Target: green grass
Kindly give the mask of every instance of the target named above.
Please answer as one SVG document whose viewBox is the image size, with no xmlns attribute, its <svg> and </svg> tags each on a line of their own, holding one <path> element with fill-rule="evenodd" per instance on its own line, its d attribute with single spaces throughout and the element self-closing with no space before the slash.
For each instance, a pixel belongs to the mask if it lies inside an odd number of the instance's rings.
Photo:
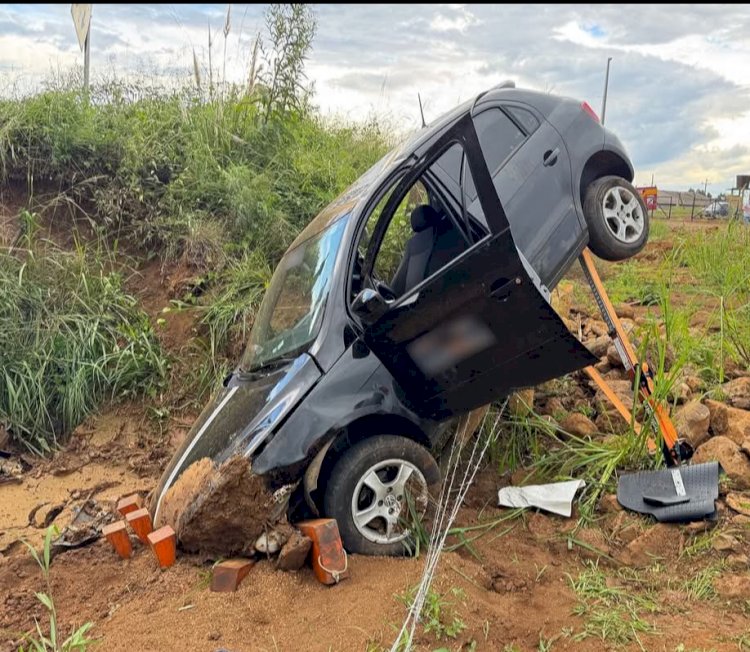
<svg viewBox="0 0 750 652">
<path fill-rule="evenodd" d="M 455 639 L 468 626 L 455 612 L 456 602 L 465 600 L 465 593 L 460 589 L 455 587 L 449 590 L 450 597 L 433 590 L 429 590 L 425 598 L 420 620 L 424 634 L 434 636 L 435 640 Z M 404 604 L 410 609 L 416 597 L 417 586 L 404 593 L 395 597 Z"/>
<path fill-rule="evenodd" d="M 697 295 L 711 296 L 718 305 L 716 321 L 719 328 L 718 339 L 709 340 L 713 345 L 704 357 L 717 370 L 716 383 L 722 383 L 725 379 L 724 369 L 727 355 L 746 367 L 750 367 L 750 351 L 747 344 L 750 331 L 750 229 L 732 220 L 721 228 L 705 232 L 692 233 L 683 237 L 676 250 L 680 263 L 695 279 L 691 289 Z"/>
<path fill-rule="evenodd" d="M 94 643 L 93 639 L 88 638 L 87 633 L 93 626 L 93 622 L 87 622 L 72 632 L 68 637 L 63 639 L 64 635 L 59 626 L 56 606 L 52 595 L 50 577 L 51 546 L 52 536 L 59 534 L 55 526 L 51 526 L 46 530 L 43 548 L 41 556 L 28 542 L 24 542 L 40 569 L 45 583 L 46 592 L 39 592 L 35 594 L 40 603 L 44 606 L 48 614 L 49 622 L 47 633 L 43 632 L 40 623 L 35 619 L 35 631 L 24 634 L 24 643 L 19 648 L 19 652 L 86 652 Z"/>
<path fill-rule="evenodd" d="M 124 291 L 122 275 L 112 269 L 112 258 L 107 252 L 79 249 L 70 253 L 27 240 L 28 248 L 18 255 L 0 255 L 0 422 L 4 422 L 17 442 L 38 453 L 51 451 L 60 437 L 68 433 L 90 413 L 107 401 L 128 396 L 153 396 L 162 388 L 169 367 L 146 315 L 137 307 L 135 299 Z"/>
<path fill-rule="evenodd" d="M 593 518 L 599 497 L 604 492 L 613 490 L 616 483 L 616 471 L 626 469 L 641 469 L 659 465 L 659 460 L 648 456 L 646 438 L 654 433 L 650 427 L 644 427 L 639 435 L 629 432 L 604 438 L 575 436 L 560 430 L 533 412 L 525 417 L 511 419 L 504 425 L 505 431 L 498 438 L 498 450 L 493 454 L 504 465 L 510 460 L 517 465 L 522 465 L 534 472 L 534 477 L 552 482 L 573 479 L 584 479 L 587 485 L 578 498 L 581 518 L 585 521 Z"/>
<path fill-rule="evenodd" d="M 301 227 L 387 151 L 389 143 L 378 123 L 352 124 L 327 122 L 308 109 L 281 114 L 265 120 L 261 96 L 233 87 L 218 95 L 187 88 L 172 90 L 164 88 L 133 89 L 121 81 L 93 87 L 94 102 L 88 104 L 78 90 L 51 90 L 24 99 L 0 101 L 0 179 L 23 184 L 36 202 L 58 193 L 75 204 L 100 228 L 167 256 L 187 255 L 198 264 L 214 264 L 200 244 L 232 242 L 236 250 L 261 250 L 272 259 L 278 257 Z"/>
<path fill-rule="evenodd" d="M 147 320 L 122 288 L 122 278 L 112 270 L 112 260 L 97 250 L 101 242 L 120 243 L 137 262 L 157 257 L 164 262 L 178 261 L 193 277 L 194 292 L 176 303 L 197 310 L 199 337 L 190 339 L 179 353 L 187 364 L 168 391 L 204 397 L 238 358 L 270 275 L 281 254 L 310 219 L 381 157 L 393 145 L 387 128 L 375 121 L 355 124 L 323 119 L 312 107 L 302 85 L 296 98 L 280 87 L 269 96 L 274 71 L 266 67 L 253 87 L 169 87 L 113 81 L 93 84 L 89 102 L 74 80 L 53 79 L 45 91 L 32 96 L 0 100 L 0 181 L 27 196 L 27 211 L 21 217 L 30 244 L 41 220 L 53 221 L 58 232 L 80 233 L 81 222 L 93 240 L 70 254 L 55 250 L 50 256 L 32 253 L 0 251 L 0 422 L 5 422 L 20 443 L 43 453 L 105 401 L 128 394 L 153 394 L 162 390 L 167 367 Z M 279 64 L 294 68 L 305 58 L 309 43 Z M 269 38 L 293 27 L 291 18 L 278 17 Z"/>
<path fill-rule="evenodd" d="M 697 572 L 697 573 L 683 581 L 681 589 L 686 595 L 689 600 L 699 601 L 711 600 L 717 596 L 714 586 L 714 581 L 721 573 L 723 569 L 722 564 L 718 564 L 713 564 Z"/>
<path fill-rule="evenodd" d="M 635 642 L 644 649 L 639 637 L 643 634 L 651 634 L 657 632 L 654 624 L 648 620 L 648 615 L 659 612 L 658 599 L 649 591 L 636 590 L 628 584 L 627 577 L 616 575 L 609 581 L 607 576 L 596 564 L 590 563 L 587 569 L 575 578 L 569 577 L 570 584 L 579 601 L 573 612 L 585 620 L 583 630 L 574 636 L 572 640 L 581 640 L 592 636 L 619 645 Z"/>
</svg>

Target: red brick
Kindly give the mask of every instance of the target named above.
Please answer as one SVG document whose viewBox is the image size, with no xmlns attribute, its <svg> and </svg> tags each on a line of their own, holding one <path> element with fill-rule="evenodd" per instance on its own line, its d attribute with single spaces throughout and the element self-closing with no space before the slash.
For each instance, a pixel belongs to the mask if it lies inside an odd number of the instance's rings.
<svg viewBox="0 0 750 652">
<path fill-rule="evenodd" d="M 126 559 L 132 557 L 132 546 L 129 538 L 127 524 L 122 520 L 106 525 L 102 529 L 102 533 L 110 543 L 121 558 Z"/>
<path fill-rule="evenodd" d="M 143 508 L 126 513 L 126 520 L 141 542 L 147 545 L 149 545 L 148 536 L 153 530 L 153 528 L 150 514 L 147 508 Z"/>
<path fill-rule="evenodd" d="M 211 591 L 218 592 L 231 592 L 235 591 L 254 565 L 256 560 L 241 558 L 236 558 L 221 562 L 214 567 L 212 575 L 211 587 Z"/>
<path fill-rule="evenodd" d="M 323 584 L 334 584 L 341 580 L 349 577 L 347 558 L 341 541 L 337 524 L 335 519 L 314 519 L 297 523 L 296 527 L 306 536 L 312 540 L 312 560 L 313 570 L 317 579 Z"/>
<path fill-rule="evenodd" d="M 301 568 L 304 564 L 309 555 L 312 544 L 311 540 L 306 536 L 295 530 L 288 540 L 281 549 L 277 562 L 277 568 L 286 571 L 295 571 Z"/>
<path fill-rule="evenodd" d="M 160 567 L 163 569 L 167 568 L 174 564 L 176 557 L 176 536 L 174 531 L 170 526 L 166 525 L 152 532 L 147 535 L 147 539 L 153 552 L 156 557 Z"/>
<path fill-rule="evenodd" d="M 121 498 L 117 504 L 117 510 L 122 516 L 126 516 L 130 512 L 137 510 L 143 507 L 143 498 L 138 494 L 133 494 L 133 495 Z"/>
</svg>

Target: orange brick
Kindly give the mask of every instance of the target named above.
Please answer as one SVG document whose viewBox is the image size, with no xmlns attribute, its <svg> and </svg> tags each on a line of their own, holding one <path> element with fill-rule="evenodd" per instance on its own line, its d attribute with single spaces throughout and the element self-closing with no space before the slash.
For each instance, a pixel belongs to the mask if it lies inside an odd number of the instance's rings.
<svg viewBox="0 0 750 652">
<path fill-rule="evenodd" d="M 126 559 L 132 557 L 132 546 L 129 538 L 127 526 L 125 521 L 122 520 L 106 525 L 102 529 L 102 533 L 110 543 L 121 558 Z"/>
<path fill-rule="evenodd" d="M 164 569 L 169 567 L 174 564 L 176 556 L 176 536 L 174 531 L 170 526 L 166 525 L 152 532 L 147 535 L 147 539 L 155 556 L 161 568 Z"/>
<path fill-rule="evenodd" d="M 153 530 L 151 518 L 150 514 L 147 508 L 143 508 L 126 513 L 126 520 L 141 542 L 147 545 L 149 545 L 148 536 Z"/>
<path fill-rule="evenodd" d="M 312 540 L 312 563 L 315 576 L 322 584 L 334 584 L 341 580 L 349 577 L 347 558 L 343 548 L 337 524 L 335 519 L 313 519 L 297 523 L 296 527 L 306 536 Z"/>
<path fill-rule="evenodd" d="M 239 585 L 255 564 L 255 560 L 242 558 L 236 558 L 221 562 L 214 567 L 212 575 L 211 587 L 211 591 L 218 592 L 231 592 L 236 591 Z"/>
<path fill-rule="evenodd" d="M 133 495 L 121 498 L 118 502 L 116 510 L 123 516 L 125 516 L 130 512 L 137 510 L 143 507 L 143 500 L 140 495 L 134 493 Z"/>
</svg>

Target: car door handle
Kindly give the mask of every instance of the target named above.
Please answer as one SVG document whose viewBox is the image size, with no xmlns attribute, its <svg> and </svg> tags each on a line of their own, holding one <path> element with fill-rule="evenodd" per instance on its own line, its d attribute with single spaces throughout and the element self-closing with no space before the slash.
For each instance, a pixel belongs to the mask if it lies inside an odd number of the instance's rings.
<svg viewBox="0 0 750 652">
<path fill-rule="evenodd" d="M 543 162 L 544 166 L 552 166 L 557 162 L 560 152 L 559 148 L 556 148 L 552 150 L 547 150 L 544 154 L 543 158 Z"/>
</svg>

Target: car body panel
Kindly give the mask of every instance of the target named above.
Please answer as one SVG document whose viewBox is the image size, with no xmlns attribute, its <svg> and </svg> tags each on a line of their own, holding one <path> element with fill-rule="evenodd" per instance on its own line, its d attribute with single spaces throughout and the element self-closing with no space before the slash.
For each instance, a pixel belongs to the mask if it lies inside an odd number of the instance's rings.
<svg viewBox="0 0 750 652">
<path fill-rule="evenodd" d="M 185 440 L 162 475 L 154 495 L 154 520 L 158 522 L 159 510 L 164 494 L 183 472 L 194 463 L 207 457 L 219 465 L 234 454 L 241 454 L 247 457 L 264 441 L 266 435 L 279 425 L 300 400 L 322 376 L 314 360 L 309 354 L 303 353 L 294 360 L 269 373 L 259 374 L 234 373 L 197 418 Z"/>
<path fill-rule="evenodd" d="M 436 140 L 393 191 L 388 203 L 395 208 L 414 180 L 454 143 L 459 142 L 464 148 L 477 192 L 477 197 L 491 233 L 435 274 L 399 298 L 381 318 L 365 329 L 364 339 L 405 390 L 404 401 L 423 417 L 443 419 L 459 415 L 506 395 L 514 388 L 537 384 L 556 376 L 594 363 L 596 359 L 577 340 L 554 311 L 524 268 L 509 223 L 484 158 L 472 117 L 468 113 Z M 378 222 L 364 264 L 364 275 L 372 268 L 372 254 L 378 250 L 384 231 Z M 386 227 L 389 207 L 383 209 Z"/>
<path fill-rule="evenodd" d="M 276 485 L 291 482 L 300 477 L 309 462 L 322 447 L 351 424 L 366 417 L 394 417 L 413 424 L 413 429 L 425 434 L 424 443 L 430 446 L 436 444 L 440 429 L 437 421 L 421 418 L 403 402 L 401 389 L 377 357 L 360 341 L 348 349 L 277 432 L 269 438 L 265 446 L 253 461 L 253 469 L 260 474 L 274 473 Z M 392 434 L 407 434 L 402 431 Z"/>
<path fill-rule="evenodd" d="M 390 418 L 404 427 L 398 432 L 438 449 L 449 418 L 509 392 L 589 364 L 594 358 L 570 333 L 543 295 L 544 285 L 553 286 L 585 247 L 588 237 L 577 190 L 587 158 L 608 147 L 631 167 L 620 141 L 580 110 L 580 104 L 542 93 L 505 88 L 490 90 L 437 119 L 382 158 L 325 209 L 300 233 L 286 254 L 341 219 L 344 231 L 332 270 L 331 287 L 319 331 L 305 353 L 269 372 L 245 375 L 236 370 L 202 413 L 163 474 L 152 502 L 152 511 L 157 510 L 162 496 L 189 465 L 202 456 L 220 462 L 237 453 L 250 457 L 253 470 L 274 486 L 299 481 L 309 463 L 333 438 L 368 419 Z M 477 205 L 487 217 L 487 235 L 460 257 L 402 297 L 381 320 L 366 330 L 350 311 L 350 279 L 358 234 L 383 189 L 401 174 L 409 175 L 451 133 L 473 150 L 469 163 L 479 194 Z M 510 159 L 496 185 L 484 164 L 477 166 L 479 146 L 470 116 L 486 107 L 505 104 L 527 107 L 540 121 L 539 138 L 530 137 Z M 409 346 L 430 336 L 438 326 L 467 316 L 478 332 L 490 332 L 495 341 L 427 378 L 411 356 Z M 562 145 L 553 182 L 539 159 L 547 150 L 544 137 Z M 545 198 L 534 186 L 554 186 L 564 199 Z M 524 247 L 533 252 L 531 258 L 522 259 Z M 524 220 L 540 226 L 530 229 Z"/>
</svg>

